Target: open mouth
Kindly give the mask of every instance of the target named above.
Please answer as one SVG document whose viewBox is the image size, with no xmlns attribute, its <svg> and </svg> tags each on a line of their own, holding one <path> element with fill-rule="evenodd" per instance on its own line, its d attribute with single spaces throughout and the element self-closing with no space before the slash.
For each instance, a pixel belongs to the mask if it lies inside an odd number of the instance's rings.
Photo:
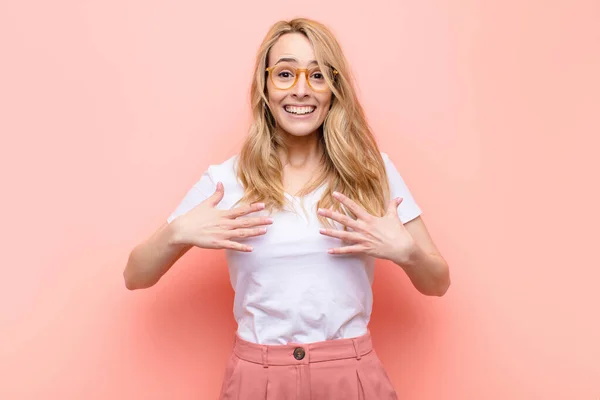
<svg viewBox="0 0 600 400">
<path fill-rule="evenodd" d="M 305 115 L 310 114 L 314 112 L 316 108 L 315 106 L 301 106 L 303 107 L 295 106 L 291 106 L 287 105 L 289 106 L 284 106 L 284 110 L 288 113 L 296 115 Z"/>
</svg>

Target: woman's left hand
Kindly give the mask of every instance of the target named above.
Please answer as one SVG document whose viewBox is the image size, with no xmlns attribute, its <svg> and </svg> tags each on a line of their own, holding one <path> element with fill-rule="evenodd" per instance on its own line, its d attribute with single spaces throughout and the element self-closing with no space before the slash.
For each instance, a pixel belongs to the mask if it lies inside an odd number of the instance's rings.
<svg viewBox="0 0 600 400">
<path fill-rule="evenodd" d="M 363 253 L 374 257 L 393 261 L 397 263 L 402 263 L 410 259 L 411 255 L 416 251 L 417 246 L 411 234 L 406 230 L 397 213 L 397 208 L 403 199 L 397 198 L 390 201 L 386 214 L 382 217 L 374 217 L 352 200 L 344 195 L 334 192 L 334 197 L 355 214 L 356 220 L 346 215 L 326 209 L 319 209 L 318 213 L 352 229 L 353 232 L 331 229 L 320 229 L 321 234 L 341 239 L 352 244 L 344 247 L 329 249 L 329 253 L 336 254 Z"/>
</svg>

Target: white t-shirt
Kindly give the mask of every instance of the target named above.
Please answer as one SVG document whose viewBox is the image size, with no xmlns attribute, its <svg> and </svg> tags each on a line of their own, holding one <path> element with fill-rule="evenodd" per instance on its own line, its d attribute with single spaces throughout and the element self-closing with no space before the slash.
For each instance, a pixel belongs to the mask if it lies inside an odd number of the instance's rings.
<svg viewBox="0 0 600 400">
<path fill-rule="evenodd" d="M 317 216 L 316 203 L 325 189 L 323 185 L 301 199 L 284 193 L 298 212 L 284 210 L 272 213 L 273 225 L 267 225 L 267 233 L 259 236 L 238 240 L 253 247 L 252 253 L 225 249 L 231 283 L 235 292 L 233 312 L 238 325 L 238 334 L 247 341 L 262 344 L 310 343 L 317 341 L 356 337 L 366 333 L 372 309 L 372 288 L 375 258 L 362 254 L 328 254 L 327 249 L 344 246 L 341 240 L 319 233 L 320 226 Z M 225 194 L 217 209 L 229 209 L 243 196 L 243 188 L 237 179 L 235 171 L 238 154 L 218 165 L 211 165 L 187 193 L 177 208 L 167 219 L 169 223 L 177 217 L 184 214 L 213 194 L 219 181 L 223 182 Z M 386 153 L 381 152 L 389 179 L 392 198 L 403 197 L 403 201 L 398 207 L 399 218 L 404 224 L 420 215 L 421 211 L 397 170 Z M 268 215 L 268 211 L 263 210 L 246 215 L 246 217 Z M 342 229 L 342 225 L 330 219 L 337 229 Z M 301 207 L 302 200 L 305 212 Z"/>
</svg>

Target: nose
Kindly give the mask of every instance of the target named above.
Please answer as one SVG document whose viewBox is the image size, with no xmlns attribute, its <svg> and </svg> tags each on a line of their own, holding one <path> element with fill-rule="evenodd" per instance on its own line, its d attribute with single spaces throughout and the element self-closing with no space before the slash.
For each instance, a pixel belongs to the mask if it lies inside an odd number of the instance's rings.
<svg viewBox="0 0 600 400">
<path fill-rule="evenodd" d="M 303 72 L 299 74 L 297 83 L 296 84 L 293 89 L 293 95 L 297 96 L 298 97 L 303 97 L 307 96 L 310 89 L 306 78 L 306 74 Z"/>
</svg>

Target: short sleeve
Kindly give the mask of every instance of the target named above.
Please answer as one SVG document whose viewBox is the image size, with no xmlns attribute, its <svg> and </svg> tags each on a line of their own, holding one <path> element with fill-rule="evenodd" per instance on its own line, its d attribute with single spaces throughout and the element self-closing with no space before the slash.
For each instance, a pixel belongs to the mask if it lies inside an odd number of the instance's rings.
<svg viewBox="0 0 600 400">
<path fill-rule="evenodd" d="M 213 179 L 210 167 L 203 174 L 199 180 L 188 191 L 176 208 L 166 220 L 169 224 L 176 218 L 187 213 L 203 201 L 212 195 L 216 189 L 216 184 Z"/>
<path fill-rule="evenodd" d="M 402 203 L 398 206 L 398 214 L 400 219 L 403 224 L 419 216 L 422 212 L 397 169 L 387 154 L 382 152 L 381 154 L 386 168 L 386 172 L 387 172 L 391 198 L 402 197 L 403 199 Z"/>
</svg>

